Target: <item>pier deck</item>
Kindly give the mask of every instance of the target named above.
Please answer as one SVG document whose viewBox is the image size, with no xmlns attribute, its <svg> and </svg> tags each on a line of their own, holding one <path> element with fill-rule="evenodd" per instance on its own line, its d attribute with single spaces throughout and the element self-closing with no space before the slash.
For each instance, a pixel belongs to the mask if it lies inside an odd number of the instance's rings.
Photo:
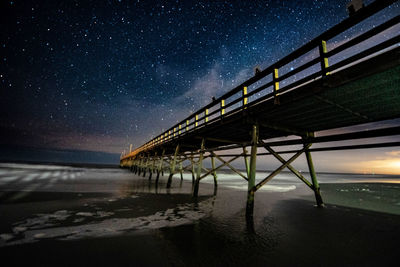
<svg viewBox="0 0 400 267">
<path fill-rule="evenodd" d="M 310 152 L 319 150 L 311 149 L 311 143 L 361 139 L 365 140 L 363 144 L 325 147 L 320 150 L 354 149 L 389 146 L 399 146 L 400 142 L 382 143 L 371 143 L 367 138 L 400 135 L 400 126 L 368 131 L 355 128 L 344 134 L 333 134 L 320 137 L 316 136 L 316 132 L 400 118 L 400 37 L 399 33 L 400 15 L 391 18 L 379 25 L 372 27 L 359 35 L 338 45 L 328 42 L 397 1 L 382 0 L 374 2 L 319 36 L 305 45 L 262 71 L 256 71 L 254 76 L 141 146 L 121 156 L 121 166 L 130 168 L 135 172 L 143 175 L 157 173 L 156 183 L 165 170 L 170 171 L 167 187 L 171 187 L 171 181 L 174 174 L 188 171 L 192 172 L 194 186 L 193 195 L 197 196 L 200 180 L 209 175 L 213 175 L 217 187 L 217 170 L 227 166 L 248 181 L 248 211 L 251 216 L 255 192 L 286 167 L 314 191 L 318 206 L 324 205 L 322 199 Z M 256 159 L 259 154 L 272 155 L 283 164 L 257 184 L 255 183 Z M 307 156 L 311 182 L 289 164 L 294 161 L 303 153 Z M 246 169 L 244 174 L 230 164 L 240 158 L 244 158 Z M 300 149 L 275 152 L 274 146 L 301 145 Z M 206 169 L 202 164 L 205 158 L 211 158 L 211 170 Z M 271 142 L 271 138 L 297 136 L 298 137 Z M 293 153 L 287 161 L 281 157 L 282 153 Z M 233 151 L 237 152 L 224 155 L 216 151 Z M 259 147 L 266 148 L 266 153 L 256 152 Z M 396 32 L 388 37 L 385 32 Z M 251 153 L 247 154 L 247 147 L 251 147 Z M 237 154 L 239 148 L 243 149 L 243 153 Z M 216 166 L 216 159 L 222 164 Z"/>
</svg>

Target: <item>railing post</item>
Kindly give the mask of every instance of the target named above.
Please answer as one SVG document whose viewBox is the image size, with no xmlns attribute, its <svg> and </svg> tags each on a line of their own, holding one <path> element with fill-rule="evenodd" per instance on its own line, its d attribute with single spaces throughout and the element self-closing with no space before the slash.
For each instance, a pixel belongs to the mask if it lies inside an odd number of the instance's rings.
<svg viewBox="0 0 400 267">
<path fill-rule="evenodd" d="M 179 150 L 179 143 L 176 147 L 174 155 L 174 157 L 170 166 L 170 172 L 169 177 L 167 183 L 167 188 L 171 188 L 172 178 L 175 172 L 176 163 L 177 157 Z"/>
<path fill-rule="evenodd" d="M 256 166 L 257 150 L 259 130 L 257 125 L 253 125 L 252 134 L 251 150 L 250 163 L 248 182 L 248 193 L 246 209 L 246 217 L 253 217 L 254 201 L 255 186 L 256 170 Z"/>
<path fill-rule="evenodd" d="M 273 76 L 274 90 L 274 104 L 280 104 L 279 97 L 278 99 L 279 95 L 278 91 L 279 89 L 279 79 L 278 81 L 279 76 L 279 72 L 277 68 L 274 68 Z"/>
<path fill-rule="evenodd" d="M 326 41 L 322 40 L 320 44 L 319 44 L 320 62 L 321 66 L 322 76 L 326 76 L 330 74 L 330 73 L 325 70 L 329 67 L 329 62 L 327 56 L 326 57 L 327 51 Z"/>
<path fill-rule="evenodd" d="M 245 87 L 247 86 L 243 87 L 242 94 L 243 99 L 242 102 L 242 106 L 243 106 L 247 105 L 248 101 L 248 98 L 246 97 L 247 95 L 247 87 Z"/>
<path fill-rule="evenodd" d="M 225 107 L 224 109 L 225 105 L 225 101 L 226 100 L 222 99 L 220 104 L 221 108 L 221 116 L 225 114 Z"/>
<path fill-rule="evenodd" d="M 202 164 L 204 153 L 204 146 L 205 140 L 206 139 L 202 138 L 200 152 L 197 169 L 196 176 L 195 184 L 194 186 L 193 193 L 193 197 L 197 197 L 198 196 L 199 186 L 200 179 L 201 175 L 202 168 Z"/>
</svg>

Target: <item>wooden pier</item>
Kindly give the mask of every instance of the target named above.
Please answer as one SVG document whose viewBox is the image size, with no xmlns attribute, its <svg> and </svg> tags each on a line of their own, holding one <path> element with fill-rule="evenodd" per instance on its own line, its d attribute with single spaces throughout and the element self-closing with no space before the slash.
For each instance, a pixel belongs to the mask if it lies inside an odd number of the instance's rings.
<svg viewBox="0 0 400 267">
<path fill-rule="evenodd" d="M 192 173 L 193 189 L 193 196 L 197 197 L 201 180 L 211 174 L 217 188 L 217 171 L 226 166 L 248 182 L 247 215 L 252 216 L 255 192 L 286 168 L 307 185 L 315 194 L 317 206 L 324 206 L 311 155 L 312 151 L 325 151 L 399 146 L 400 142 L 375 143 L 369 138 L 400 135 L 400 127 L 396 126 L 373 130 L 353 130 L 360 128 L 354 126 L 368 123 L 400 118 L 400 32 L 389 38 L 379 38 L 383 32 L 400 25 L 400 14 L 374 26 L 352 39 L 338 45 L 330 41 L 397 1 L 393 0 L 381 0 L 370 4 L 292 53 L 263 70 L 257 71 L 255 75 L 243 83 L 157 136 L 129 153 L 121 155 L 120 165 L 151 179 L 155 174 L 156 185 L 163 172 L 169 172 L 167 186 L 170 187 L 173 177 L 186 171 Z M 261 155 L 272 155 L 282 164 L 256 184 L 257 157 Z M 295 169 L 292 164 L 302 153 L 306 156 L 310 177 L 306 178 L 303 174 Z M 316 134 L 321 131 L 335 129 L 342 127 L 350 127 L 346 133 L 320 136 Z M 340 146 L 330 145 L 330 142 L 357 140 L 357 144 Z M 231 164 L 237 160 L 244 160 L 245 172 L 240 171 Z M 343 58 L 343 52 L 356 49 L 355 53 Z M 324 147 L 312 148 L 312 143 L 327 143 Z M 206 168 L 203 163 L 205 159 L 209 159 L 211 167 Z M 281 149 L 295 144 L 299 149 Z M 284 159 L 281 154 L 292 154 L 288 160 Z M 363 45 L 373 38 L 374 45 Z M 290 136 L 281 140 L 275 141 L 270 139 Z M 301 59 L 306 62 L 295 65 Z"/>
</svg>

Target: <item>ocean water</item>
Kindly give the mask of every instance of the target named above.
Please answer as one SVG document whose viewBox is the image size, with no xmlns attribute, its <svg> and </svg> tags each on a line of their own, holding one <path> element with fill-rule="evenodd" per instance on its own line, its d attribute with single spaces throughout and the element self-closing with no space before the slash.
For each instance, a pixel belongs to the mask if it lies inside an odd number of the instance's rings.
<svg viewBox="0 0 400 267">
<path fill-rule="evenodd" d="M 229 265 L 247 265 L 245 258 L 252 254 L 252 262 L 256 265 L 264 265 L 265 261 L 277 262 L 282 261 L 290 265 L 296 264 L 287 257 L 288 249 L 296 250 L 301 259 L 300 263 L 313 262 L 313 258 L 305 257 L 306 252 L 299 248 L 303 243 L 312 245 L 322 234 L 340 243 L 340 233 L 351 235 L 359 249 L 383 245 L 375 241 L 381 240 L 386 251 L 392 249 L 392 241 L 388 242 L 389 237 L 400 233 L 400 176 L 320 173 L 318 178 L 326 208 L 320 210 L 315 208 L 313 192 L 291 173 L 283 172 L 256 192 L 254 216 L 251 220 L 245 217 L 247 181 L 235 174 L 225 171 L 218 172 L 218 186 L 216 191 L 212 176 L 201 180 L 199 198 L 193 199 L 191 195 L 192 189 L 191 174 L 185 173 L 182 180 L 179 174 L 174 175 L 171 189 L 166 188 L 168 173 L 161 177 L 158 185 L 148 177 L 138 176 L 125 169 L 74 167 L 52 165 L 4 164 L 0 165 L 0 249 L 10 249 L 13 253 L 29 245 L 29 249 L 40 254 L 39 245 L 52 244 L 49 249 L 75 242 L 79 246 L 88 240 L 105 241 L 104 246 L 118 239 L 138 247 L 143 247 L 142 239 L 147 240 L 149 246 L 155 246 L 163 252 L 155 258 L 156 263 L 165 263 L 166 256 L 168 265 L 219 265 L 220 254 L 204 249 L 210 246 L 225 256 L 223 263 Z M 345 255 L 351 248 L 346 245 L 340 248 L 328 242 L 320 252 L 320 256 L 330 258 L 333 250 Z M 136 259 L 141 258 L 144 265 L 153 264 L 151 251 L 135 255 Z M 257 172 L 257 182 L 267 176 L 269 172 Z M 374 262 L 375 253 L 364 258 Z M 376 232 L 380 235 L 367 236 L 371 231 Z M 122 246 L 121 251 L 129 250 L 130 246 Z M 377 248 L 376 260 L 382 251 Z M 331 263 L 341 263 L 335 258 Z M 391 254 L 384 252 L 388 260 Z M 93 253 L 99 252 L 94 248 Z"/>
</svg>

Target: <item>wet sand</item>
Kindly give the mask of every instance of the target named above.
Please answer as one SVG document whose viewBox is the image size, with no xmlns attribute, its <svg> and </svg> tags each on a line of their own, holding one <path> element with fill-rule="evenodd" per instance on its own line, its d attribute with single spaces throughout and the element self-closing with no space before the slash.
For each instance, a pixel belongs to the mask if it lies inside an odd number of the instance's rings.
<svg viewBox="0 0 400 267">
<path fill-rule="evenodd" d="M 312 192 L 302 185 L 296 184 L 296 189 L 284 192 L 257 191 L 253 222 L 245 219 L 246 191 L 235 190 L 220 186 L 215 197 L 213 185 L 205 183 L 200 184 L 200 197 L 196 200 L 191 197 L 191 182 L 174 178 L 171 190 L 165 189 L 167 176 L 162 178 L 158 187 L 146 178 L 136 176 L 126 170 L 112 169 L 68 169 L 34 170 L 25 170 L 18 179 L 5 179 L 0 185 L 0 249 L 3 261 L 9 266 L 25 264 L 47 266 L 127 265 L 142 266 L 239 266 L 247 265 L 264 266 L 336 266 L 340 265 L 355 266 L 396 266 L 400 233 L 400 217 L 396 210 L 398 199 L 382 200 L 386 196 L 399 191 L 399 184 L 321 184 L 322 193 L 327 205 L 324 209 L 316 208 Z M 36 178 L 26 179 L 31 173 L 39 173 Z M 368 197 L 366 189 L 374 193 L 372 198 Z M 65 177 L 52 182 L 52 177 Z M 369 210 L 370 203 L 378 203 Z M 35 188 L 28 192 L 25 188 Z M 39 179 L 47 175 L 48 179 Z"/>
</svg>

